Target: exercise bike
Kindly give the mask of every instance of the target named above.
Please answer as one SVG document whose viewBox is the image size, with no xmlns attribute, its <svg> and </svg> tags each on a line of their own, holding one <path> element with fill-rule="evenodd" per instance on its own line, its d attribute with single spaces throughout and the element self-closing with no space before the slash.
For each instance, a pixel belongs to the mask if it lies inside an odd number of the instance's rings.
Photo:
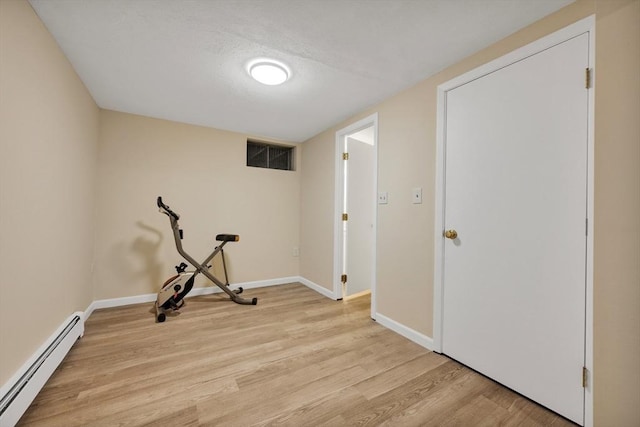
<svg viewBox="0 0 640 427">
<path fill-rule="evenodd" d="M 198 274 L 202 274 L 210 280 L 229 296 L 231 300 L 239 304 L 252 305 L 257 305 L 257 298 L 248 299 L 237 296 L 243 292 L 242 286 L 235 290 L 229 289 L 229 285 L 223 248 L 227 243 L 239 241 L 239 236 L 232 234 L 218 234 L 215 239 L 222 243 L 200 264 L 183 250 L 181 241 L 183 237 L 183 231 L 179 227 L 178 221 L 180 216 L 163 203 L 162 197 L 157 197 L 157 205 L 161 212 L 169 217 L 178 253 L 190 264 L 194 267 L 196 271 L 186 271 L 188 265 L 183 262 L 176 266 L 177 275 L 173 276 L 166 281 L 159 292 L 155 304 L 157 322 L 164 322 L 166 318 L 166 310 L 172 310 L 176 311 L 184 305 L 184 298 L 193 287 L 195 279 Z M 219 253 L 222 258 L 224 277 L 224 283 L 210 272 L 208 263 Z"/>
</svg>

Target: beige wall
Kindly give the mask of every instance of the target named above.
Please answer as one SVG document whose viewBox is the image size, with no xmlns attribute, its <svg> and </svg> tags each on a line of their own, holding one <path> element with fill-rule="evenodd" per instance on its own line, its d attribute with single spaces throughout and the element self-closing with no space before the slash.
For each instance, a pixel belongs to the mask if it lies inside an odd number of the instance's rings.
<svg viewBox="0 0 640 427">
<path fill-rule="evenodd" d="M 595 159 L 594 314 L 594 389 L 596 426 L 640 426 L 640 420 L 640 11 L 640 0 L 630 1 L 601 1 L 597 2 L 596 49 Z"/>
<path fill-rule="evenodd" d="M 428 336 L 432 336 L 435 157 L 437 86 L 461 74 L 589 15 L 596 13 L 596 86 L 595 187 L 594 372 L 594 407 L 596 426 L 634 426 L 640 419 L 640 272 L 640 174 L 639 100 L 638 77 L 640 48 L 638 0 L 582 0 L 573 4 L 473 55 L 446 70 L 320 134 L 304 143 L 302 185 L 303 195 L 310 187 L 313 193 L 302 197 L 301 257 L 300 275 L 331 289 L 333 218 L 334 140 L 336 131 L 374 112 L 379 113 L 379 191 L 389 192 L 389 204 L 378 208 L 377 312 Z M 412 187 L 422 187 L 424 204 L 412 205 L 409 198 Z M 611 232 L 613 228 L 623 230 L 627 238 Z"/>
<path fill-rule="evenodd" d="M 156 200 L 158 195 L 181 216 L 180 223 L 185 233 L 183 244 L 186 251 L 200 262 L 216 247 L 215 235 L 221 233 L 240 234 L 240 241 L 225 246 L 231 283 L 246 282 L 297 276 L 299 271 L 298 258 L 293 256 L 293 248 L 299 246 L 300 166 L 295 172 L 246 167 L 246 143 L 247 135 L 109 111 L 101 111 L 99 154 L 96 255 L 95 260 L 95 299 L 103 299 L 155 293 L 163 282 L 174 272 L 173 267 L 182 261 L 176 250 L 168 218 L 157 211 Z M 198 284 L 207 284 L 203 278 Z"/>
<path fill-rule="evenodd" d="M 304 166 L 301 176 L 301 189 L 300 252 L 300 272 L 303 277 L 333 292 L 332 278 L 333 274 L 333 238 L 335 160 L 334 155 L 335 131 L 327 131 L 303 145 L 302 158 L 301 162 Z"/>
<path fill-rule="evenodd" d="M 65 57 L 26 1 L 2 0 L 0 4 L 0 308 L 0 384 L 4 384 L 73 311 L 83 311 L 92 301 L 91 269 L 94 226 L 93 222 L 96 156 L 98 133 L 98 108 Z"/>
</svg>

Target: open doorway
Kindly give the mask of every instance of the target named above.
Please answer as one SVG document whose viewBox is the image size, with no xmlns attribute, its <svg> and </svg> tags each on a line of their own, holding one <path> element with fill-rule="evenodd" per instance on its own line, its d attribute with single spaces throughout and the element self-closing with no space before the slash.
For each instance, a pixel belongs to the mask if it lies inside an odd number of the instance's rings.
<svg viewBox="0 0 640 427">
<path fill-rule="evenodd" d="M 337 299 L 348 299 L 371 293 L 371 317 L 375 319 L 376 249 L 377 208 L 376 201 L 377 187 L 377 113 L 336 132 L 336 219 L 334 231 L 334 293 Z"/>
</svg>

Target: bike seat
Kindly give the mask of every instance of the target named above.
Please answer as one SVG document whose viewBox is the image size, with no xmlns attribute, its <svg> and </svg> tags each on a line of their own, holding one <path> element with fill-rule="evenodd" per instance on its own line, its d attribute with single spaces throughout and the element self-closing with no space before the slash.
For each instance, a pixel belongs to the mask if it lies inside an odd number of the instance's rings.
<svg viewBox="0 0 640 427">
<path fill-rule="evenodd" d="M 219 234 L 216 236 L 216 240 L 218 241 L 231 242 L 235 242 L 239 241 L 239 235 L 231 234 Z"/>
</svg>

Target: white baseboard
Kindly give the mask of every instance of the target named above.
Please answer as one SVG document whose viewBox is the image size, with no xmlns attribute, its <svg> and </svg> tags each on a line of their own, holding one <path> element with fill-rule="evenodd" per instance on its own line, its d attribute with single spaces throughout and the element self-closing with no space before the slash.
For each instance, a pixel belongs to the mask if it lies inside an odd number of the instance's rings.
<svg viewBox="0 0 640 427">
<path fill-rule="evenodd" d="M 393 320 L 379 313 L 376 313 L 376 321 L 387 328 L 424 347 L 433 352 L 433 339 Z"/>
<path fill-rule="evenodd" d="M 84 313 L 84 320 L 86 321 L 95 309 L 99 309 L 117 307 L 135 304 L 155 302 L 157 294 L 145 294 L 133 296 L 117 298 L 96 300 L 91 303 Z M 244 290 L 299 282 L 302 280 L 298 275 L 289 277 L 230 284 L 231 289 L 236 289 L 241 286 Z M 187 298 L 204 295 L 208 295 L 223 292 L 218 286 L 210 285 L 212 286 L 194 287 L 185 298 Z"/>
<path fill-rule="evenodd" d="M 243 288 L 243 290 L 261 288 L 263 287 L 274 286 L 299 282 L 300 277 L 296 276 L 248 282 L 237 283 L 233 283 L 228 286 L 232 289 Z M 204 287 L 198 287 L 191 290 L 187 296 L 187 298 L 195 296 L 208 295 L 222 292 L 222 290 L 216 286 L 208 286 Z"/>
<path fill-rule="evenodd" d="M 243 289 L 250 289 L 281 285 L 286 284 L 296 283 L 300 281 L 300 276 L 292 276 L 288 277 L 272 279 L 257 281 L 248 282 L 232 284 L 229 286 L 236 287 L 243 287 Z M 219 291 L 217 287 L 215 288 Z"/>
<path fill-rule="evenodd" d="M 296 281 L 303 284 L 313 290 L 333 300 L 339 299 L 335 296 L 334 292 L 311 281 L 303 277 L 296 277 Z"/>
<path fill-rule="evenodd" d="M 84 313 L 84 320 L 87 320 L 94 310 L 99 309 L 117 307 L 135 304 L 152 302 L 156 300 L 158 294 L 145 294 L 141 295 L 117 298 L 96 300 L 91 303 Z"/>
</svg>

